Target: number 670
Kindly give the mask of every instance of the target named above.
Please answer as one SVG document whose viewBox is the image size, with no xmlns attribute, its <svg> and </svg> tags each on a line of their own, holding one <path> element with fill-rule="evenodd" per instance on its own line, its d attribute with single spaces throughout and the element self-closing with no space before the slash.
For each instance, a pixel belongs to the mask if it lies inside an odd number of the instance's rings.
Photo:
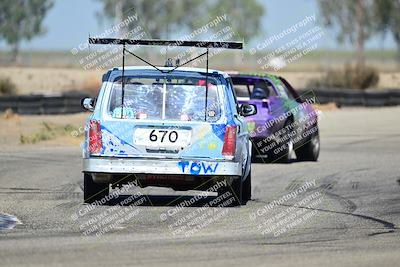
<svg viewBox="0 0 400 267">
<path fill-rule="evenodd" d="M 160 130 L 152 130 L 150 133 L 149 137 L 150 141 L 155 142 L 160 138 L 161 138 L 160 141 L 161 143 L 164 142 L 166 136 L 168 135 L 168 140 L 172 143 L 176 142 L 178 138 L 178 134 L 176 131 Z M 158 132 L 158 136 L 157 134 Z"/>
</svg>

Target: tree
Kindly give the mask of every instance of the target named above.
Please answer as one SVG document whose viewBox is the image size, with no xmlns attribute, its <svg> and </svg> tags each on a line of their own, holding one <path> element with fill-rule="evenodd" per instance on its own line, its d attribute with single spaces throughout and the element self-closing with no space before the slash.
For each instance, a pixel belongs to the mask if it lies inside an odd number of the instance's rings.
<svg viewBox="0 0 400 267">
<path fill-rule="evenodd" d="M 391 32 L 397 45 L 398 57 L 399 62 L 400 60 L 400 0 L 376 0 L 374 3 L 374 9 L 376 20 L 377 30 L 381 31 L 385 35 L 388 31 Z"/>
<path fill-rule="evenodd" d="M 264 7 L 255 0 L 166 0 L 162 1 L 156 0 L 123 0 L 123 10 L 132 10 L 132 8 L 138 13 L 140 22 L 149 34 L 151 38 L 160 38 L 167 37 L 173 32 L 191 31 L 203 25 L 214 18 L 223 14 L 227 14 L 228 20 L 221 23 L 221 26 L 230 25 L 236 33 L 247 41 L 253 38 L 260 31 L 261 19 L 264 13 Z M 115 11 L 115 0 L 97 0 L 103 2 L 103 16 L 110 18 L 115 18 L 117 13 Z M 220 29 L 210 29 L 217 32 Z M 126 15 L 129 13 L 122 13 Z"/>
<path fill-rule="evenodd" d="M 5 40 L 7 44 L 12 45 L 12 58 L 14 62 L 19 60 L 20 43 L 25 40 L 29 41 L 33 38 L 46 32 L 42 24 L 44 18 L 48 10 L 53 6 L 53 2 L 50 0 L 2 0 L 0 3 L 0 38 Z"/>
<path fill-rule="evenodd" d="M 217 1 L 209 1 L 210 3 L 207 12 L 209 19 L 226 14 L 227 19 L 221 22 L 221 26 L 217 28 L 213 28 L 212 30 L 217 31 L 221 28 L 228 26 L 231 27 L 236 36 L 234 37 L 238 42 L 243 40 L 246 44 L 261 32 L 261 19 L 265 12 L 265 7 L 255 0 L 219 0 Z M 243 54 L 234 53 L 234 64 L 237 65 L 241 64 L 243 59 Z"/>
<path fill-rule="evenodd" d="M 165 1 L 153 0 L 121 0 L 117 1 L 113 0 L 97 0 L 103 3 L 103 10 L 99 17 L 115 19 L 117 24 L 135 11 L 138 15 L 138 22 L 146 31 L 150 38 L 158 39 L 165 37 L 183 23 L 183 7 L 182 3 L 186 1 L 164 0 Z M 129 24 L 128 29 L 131 29 L 139 25 Z"/>
<path fill-rule="evenodd" d="M 130 13 L 126 10 L 134 9 L 139 16 L 140 25 L 146 30 L 149 38 L 170 38 L 172 33 L 176 33 L 183 34 L 194 31 L 215 19 L 225 14 L 227 19 L 219 22 L 217 27 L 213 27 L 209 28 L 207 34 L 210 35 L 219 31 L 225 27 L 230 26 L 235 34 L 235 39 L 249 41 L 255 37 L 260 32 L 261 26 L 261 19 L 265 11 L 264 7 L 255 0 L 165 0 L 161 1 L 157 0 L 121 0 L 119 6 L 126 12 L 115 11 L 115 0 L 97 0 L 103 2 L 103 8 L 102 17 L 122 19 Z M 235 62 L 239 63 L 238 53 L 235 53 Z M 130 24 L 129 27 L 134 27 L 138 25 Z M 123 16 L 118 16 L 118 14 L 123 14 Z M 199 39 L 199 36 L 194 37 Z"/>
<path fill-rule="evenodd" d="M 373 7 L 373 2 L 370 0 L 356 0 L 352 1 L 338 0 L 319 0 L 319 6 L 326 26 L 339 30 L 337 37 L 339 42 L 343 43 L 347 41 L 354 45 L 357 52 L 357 66 L 362 69 L 365 65 L 364 46 L 365 41 L 371 36 L 374 31 L 373 20 L 374 16 Z"/>
<path fill-rule="evenodd" d="M 207 14 L 211 18 L 225 14 L 227 15 L 227 20 L 222 22 L 222 26 L 231 26 L 233 30 L 239 37 L 248 42 L 259 34 L 261 30 L 261 19 L 265 12 L 265 7 L 255 0 L 220 0 L 216 1 L 209 1 L 210 3 Z"/>
</svg>

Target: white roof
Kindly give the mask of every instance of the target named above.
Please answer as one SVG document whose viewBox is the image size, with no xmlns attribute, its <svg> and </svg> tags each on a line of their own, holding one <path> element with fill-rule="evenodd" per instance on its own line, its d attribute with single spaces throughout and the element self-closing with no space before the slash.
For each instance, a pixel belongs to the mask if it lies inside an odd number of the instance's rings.
<svg viewBox="0 0 400 267">
<path fill-rule="evenodd" d="M 175 70 L 178 71 L 197 72 L 201 72 L 206 73 L 206 69 L 204 68 L 181 67 L 180 67 L 179 67 Z M 155 68 L 151 66 L 125 66 L 125 71 L 134 70 L 155 70 Z M 212 69 L 208 69 L 208 73 L 217 73 L 224 76 L 224 77 L 228 77 L 228 74 L 224 72 L 217 70 Z M 176 67 L 164 67 L 158 66 L 156 67 L 160 69 L 166 71 L 174 69 Z M 115 70 L 115 68 L 119 70 L 122 70 L 122 67 L 116 67 L 110 70 Z"/>
</svg>

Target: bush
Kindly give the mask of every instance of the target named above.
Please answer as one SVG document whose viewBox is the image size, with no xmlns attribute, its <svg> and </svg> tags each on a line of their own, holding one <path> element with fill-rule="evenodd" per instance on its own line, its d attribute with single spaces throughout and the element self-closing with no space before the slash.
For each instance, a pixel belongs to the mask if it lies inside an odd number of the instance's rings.
<svg viewBox="0 0 400 267">
<path fill-rule="evenodd" d="M 7 108 L 4 112 L 3 114 L 3 118 L 6 120 L 12 119 L 14 118 L 18 118 L 18 115 L 14 113 L 12 109 L 11 108 Z"/>
<path fill-rule="evenodd" d="M 13 84 L 9 78 L 0 77 L 0 95 L 12 95 L 16 94 L 16 87 L 14 83 Z"/>
<path fill-rule="evenodd" d="M 323 87 L 338 88 L 365 89 L 371 87 L 376 86 L 379 80 L 379 74 L 377 70 L 371 67 L 365 67 L 361 68 L 356 66 L 356 67 L 347 64 L 343 70 L 332 70 L 328 71 L 324 77 L 320 79 L 312 80 L 308 83 L 308 87 L 319 88 Z"/>
<path fill-rule="evenodd" d="M 101 81 L 102 80 L 98 77 L 91 76 L 91 77 L 85 80 L 84 81 L 80 89 L 82 89 L 79 91 L 82 91 L 86 93 L 92 97 L 97 97 L 98 94 L 102 84 Z"/>
</svg>

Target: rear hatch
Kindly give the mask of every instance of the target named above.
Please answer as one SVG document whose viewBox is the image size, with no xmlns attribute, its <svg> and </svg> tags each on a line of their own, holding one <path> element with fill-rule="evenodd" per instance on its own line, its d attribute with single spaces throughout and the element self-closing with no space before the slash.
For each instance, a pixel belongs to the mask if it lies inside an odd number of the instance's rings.
<svg viewBox="0 0 400 267">
<path fill-rule="evenodd" d="M 102 148 L 100 155 L 104 156 L 125 157 L 146 157 L 169 158 L 223 158 L 221 154 L 226 126 L 224 123 L 190 123 L 180 124 L 164 122 L 155 122 L 149 123 L 125 121 L 106 121 L 101 124 Z"/>
</svg>

